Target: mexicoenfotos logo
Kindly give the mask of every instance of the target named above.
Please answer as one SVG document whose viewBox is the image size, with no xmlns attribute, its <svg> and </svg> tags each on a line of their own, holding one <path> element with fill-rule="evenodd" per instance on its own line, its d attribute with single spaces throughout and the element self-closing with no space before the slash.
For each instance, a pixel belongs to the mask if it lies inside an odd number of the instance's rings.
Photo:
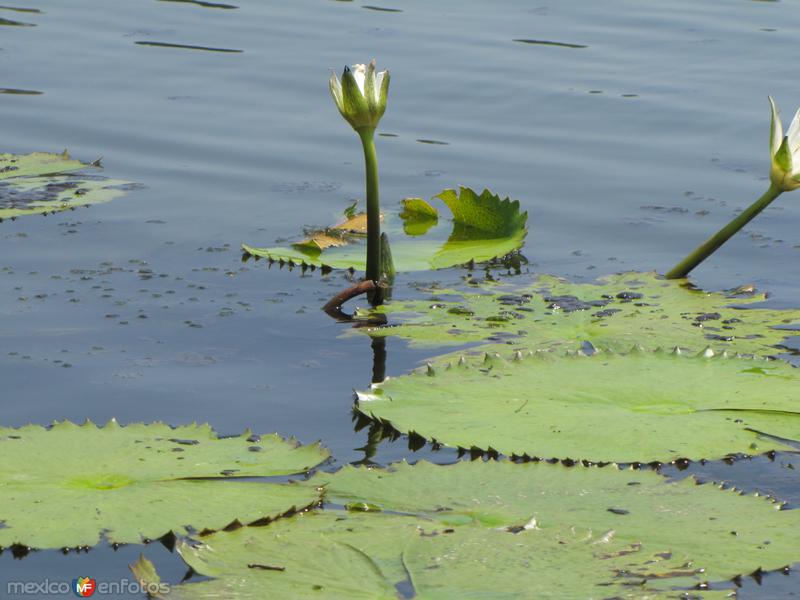
<svg viewBox="0 0 800 600">
<path fill-rule="evenodd" d="M 72 580 L 71 588 L 77 597 L 90 597 L 95 593 L 97 586 L 95 579 L 88 577 L 80 577 Z"/>
<path fill-rule="evenodd" d="M 108 595 L 140 596 L 146 593 L 149 597 L 166 596 L 170 590 L 170 584 L 165 582 L 143 582 L 125 578 L 113 581 L 99 581 L 90 577 L 78 577 L 71 581 L 45 579 L 37 581 L 9 581 L 6 586 L 6 592 L 4 596 L 0 590 L 0 598 L 20 596 L 34 596 L 38 598 L 45 596 L 62 596 L 69 595 L 71 591 L 76 596 L 82 598 L 92 597 L 96 598 Z"/>
</svg>

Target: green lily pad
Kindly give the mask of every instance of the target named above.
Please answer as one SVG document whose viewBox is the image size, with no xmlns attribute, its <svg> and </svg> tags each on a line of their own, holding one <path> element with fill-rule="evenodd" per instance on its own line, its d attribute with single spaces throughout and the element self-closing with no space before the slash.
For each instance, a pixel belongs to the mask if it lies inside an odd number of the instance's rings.
<svg viewBox="0 0 800 600">
<path fill-rule="evenodd" d="M 527 212 L 519 212 L 519 201 L 504 200 L 486 190 L 478 196 L 472 189 L 462 187 L 458 195 L 452 190 L 445 190 L 438 196 L 452 211 L 451 231 L 447 240 L 438 240 L 434 237 L 418 240 L 420 230 L 414 229 L 408 233 L 402 233 L 398 216 L 391 219 L 387 218 L 386 228 L 389 234 L 393 258 L 397 271 L 417 271 L 443 268 L 472 262 L 482 262 L 505 256 L 517 250 L 522 246 L 526 233 Z M 241 247 L 248 255 L 291 264 L 334 268 L 363 270 L 365 266 L 365 246 L 357 240 L 351 240 L 350 244 L 320 248 L 314 248 L 304 245 L 276 248 L 256 248 L 245 244 Z"/>
<path fill-rule="evenodd" d="M 395 301 L 374 309 L 390 318 L 390 327 L 362 327 L 349 333 L 404 337 L 417 346 L 432 347 L 491 341 L 508 341 L 530 349 L 563 347 L 570 348 L 584 341 L 617 351 L 625 351 L 635 344 L 651 349 L 676 346 L 699 352 L 709 344 L 716 349 L 750 354 L 771 355 L 777 352 L 775 346 L 793 332 L 775 328 L 800 322 L 800 310 L 780 310 L 757 307 L 767 297 L 760 293 L 722 293 L 701 291 L 677 280 L 666 280 L 654 273 L 631 273 L 607 276 L 595 283 L 575 283 L 551 276 L 541 276 L 529 285 L 486 284 L 481 288 L 466 293 L 449 290 L 435 290 L 430 299 L 423 301 Z"/>
<path fill-rule="evenodd" d="M 709 485 L 697 486 L 694 481 L 669 482 L 653 472 L 544 465 L 481 461 L 444 466 L 421 462 L 413 466 L 403 463 L 384 469 L 346 467 L 334 474 L 318 473 L 307 485 L 325 485 L 327 499 L 340 505 L 355 502 L 380 505 L 381 512 L 326 510 L 299 515 L 262 527 L 215 533 L 198 542 L 178 543 L 179 553 L 196 572 L 216 579 L 174 586 L 168 599 L 232 598 L 247 600 L 267 597 L 398 598 L 398 592 L 417 598 L 675 598 L 674 588 L 686 589 L 711 581 L 710 590 L 692 590 L 692 595 L 706 599 L 725 597 L 722 583 L 737 575 L 780 568 L 800 558 L 795 532 L 800 524 L 800 511 L 778 511 L 775 504 L 762 497 L 747 497 Z"/>
<path fill-rule="evenodd" d="M 16 429 L 0 427 L 0 547 L 20 545 L 44 549 L 95 545 L 102 537 L 112 543 L 139 543 L 148 539 L 156 539 L 168 533 L 184 534 L 191 530 L 222 528 L 237 520 L 243 523 L 276 518 L 295 508 L 303 508 L 318 502 L 318 495 L 312 489 L 298 485 L 219 480 L 229 477 L 286 475 L 305 472 L 328 457 L 328 452 L 317 445 L 302 446 L 274 435 L 252 436 L 249 432 L 237 437 L 219 438 L 208 425 L 192 425 L 173 428 L 161 423 L 121 426 L 113 421 L 102 427 L 61 422 L 47 428 L 31 425 Z"/>
<path fill-rule="evenodd" d="M 780 361 L 705 355 L 693 357 L 675 353 L 635 351 L 625 355 L 598 353 L 590 357 L 578 353 L 556 356 L 551 352 L 526 353 L 518 352 L 509 360 L 496 355 L 464 357 L 447 365 L 441 361 L 418 371 L 374 385 L 370 392 L 358 393 L 357 410 L 368 417 L 448 446 L 496 451 L 511 456 L 582 459 L 593 461 L 640 462 L 711 459 L 736 453 L 753 454 L 770 450 L 797 450 L 800 438 L 800 371 Z"/>
<path fill-rule="evenodd" d="M 130 187 L 129 182 L 104 178 L 96 175 L 76 174 L 72 172 L 96 166 L 83 163 L 70 157 L 66 151 L 60 154 L 43 153 L 39 152 L 25 155 L 0 154 L 0 220 L 35 214 L 47 214 L 110 201 L 125 194 Z"/>
</svg>

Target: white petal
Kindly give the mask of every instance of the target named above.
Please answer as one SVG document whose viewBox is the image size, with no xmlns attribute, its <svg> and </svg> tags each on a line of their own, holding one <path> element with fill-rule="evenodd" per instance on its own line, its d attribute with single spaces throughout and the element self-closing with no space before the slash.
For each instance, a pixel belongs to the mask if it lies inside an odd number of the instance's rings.
<svg viewBox="0 0 800 600">
<path fill-rule="evenodd" d="M 789 139 L 789 144 L 791 149 L 793 150 L 800 146 L 800 109 L 798 109 L 787 131 L 787 135 Z"/>
<path fill-rule="evenodd" d="M 378 72 L 376 76 L 376 80 L 374 92 L 375 92 L 375 99 L 376 103 L 380 103 L 380 92 L 382 84 L 386 71 Z"/>
<path fill-rule="evenodd" d="M 333 71 L 329 80 L 329 85 L 331 93 L 337 105 L 337 106 L 341 107 L 342 103 L 342 91 L 341 84 L 337 77 Z"/>
<path fill-rule="evenodd" d="M 783 139 L 783 130 L 779 115 L 778 114 L 778 110 L 772 97 L 768 97 L 771 106 L 772 116 L 772 126 L 770 140 L 771 152 L 771 156 L 775 155 L 780 147 Z"/>
<path fill-rule="evenodd" d="M 364 95 L 365 86 L 366 66 L 363 64 L 356 64 L 351 66 L 352 71 L 362 96 Z"/>
</svg>

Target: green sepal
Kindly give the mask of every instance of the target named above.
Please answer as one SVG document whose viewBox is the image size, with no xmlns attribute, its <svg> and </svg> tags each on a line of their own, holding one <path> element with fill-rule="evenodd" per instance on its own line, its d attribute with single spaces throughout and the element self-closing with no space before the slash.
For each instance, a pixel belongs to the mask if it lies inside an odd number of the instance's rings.
<svg viewBox="0 0 800 600">
<path fill-rule="evenodd" d="M 362 94 L 356 81 L 355 77 L 348 66 L 342 76 L 342 91 L 343 109 L 342 113 L 346 120 L 355 128 L 357 128 L 370 125 L 369 110 L 366 99 Z"/>
<path fill-rule="evenodd" d="M 774 157 L 774 161 L 779 168 L 785 173 L 790 173 L 792 170 L 792 159 L 791 152 L 789 148 L 789 143 L 788 136 L 784 136 L 782 143 Z"/>
</svg>

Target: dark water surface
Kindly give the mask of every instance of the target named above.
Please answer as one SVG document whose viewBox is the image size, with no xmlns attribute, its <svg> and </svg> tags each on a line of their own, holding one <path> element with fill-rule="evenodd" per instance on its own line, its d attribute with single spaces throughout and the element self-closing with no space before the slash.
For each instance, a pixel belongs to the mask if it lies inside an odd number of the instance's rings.
<svg viewBox="0 0 800 600">
<path fill-rule="evenodd" d="M 529 213 L 528 270 L 586 279 L 621 270 L 664 270 L 765 190 L 768 170 L 768 93 L 776 98 L 787 122 L 800 102 L 800 84 L 794 64 L 800 27 L 800 2 L 579 0 L 558 3 L 394 0 L 375 5 L 327 0 L 231 0 L 225 3 L 178 0 L 31 0 L 0 11 L 0 102 L 3 152 L 69 151 L 87 162 L 102 154 L 105 174 L 145 186 L 114 203 L 47 217 L 30 217 L 0 224 L 0 377 L 3 381 L 2 426 L 58 420 L 209 422 L 220 432 L 275 431 L 310 442 L 321 438 L 340 464 L 363 459 L 367 432 L 353 433 L 350 390 L 369 385 L 373 357 L 368 338 L 338 338 L 345 328 L 319 312 L 322 303 L 347 284 L 345 275 L 300 274 L 240 261 L 240 242 L 269 245 L 310 225 L 327 225 L 364 192 L 359 141 L 338 115 L 327 92 L 329 69 L 375 57 L 392 72 L 392 88 L 378 143 L 384 207 L 391 212 L 403 196 L 427 197 L 460 184 L 518 198 Z M 715 290 L 750 282 L 771 293 L 773 306 L 800 306 L 800 193 L 785 195 L 692 277 L 699 286 Z M 67 579 L 87 574 L 107 580 L 128 577 L 126 567 L 142 548 L 98 549 L 76 556 L 43 551 L 16 562 L 8 552 L 0 556 L 0 596 L 9 580 Z M 796 455 L 693 467 L 700 475 L 750 489 L 764 489 L 796 507 L 800 502 Z M 745 580 L 740 598 L 784 598 L 800 587 L 798 577 L 768 576 L 761 585 Z M 387 374 L 401 375 L 427 355 L 389 338 Z M 454 453 L 409 452 L 402 440 L 381 445 L 372 460 L 384 464 L 403 457 L 454 461 Z M 395 295 L 412 297 L 412 281 L 458 283 L 466 271 L 456 269 L 401 277 Z M 170 581 L 180 580 L 185 568 L 163 548 L 151 544 L 144 550 Z"/>
</svg>

